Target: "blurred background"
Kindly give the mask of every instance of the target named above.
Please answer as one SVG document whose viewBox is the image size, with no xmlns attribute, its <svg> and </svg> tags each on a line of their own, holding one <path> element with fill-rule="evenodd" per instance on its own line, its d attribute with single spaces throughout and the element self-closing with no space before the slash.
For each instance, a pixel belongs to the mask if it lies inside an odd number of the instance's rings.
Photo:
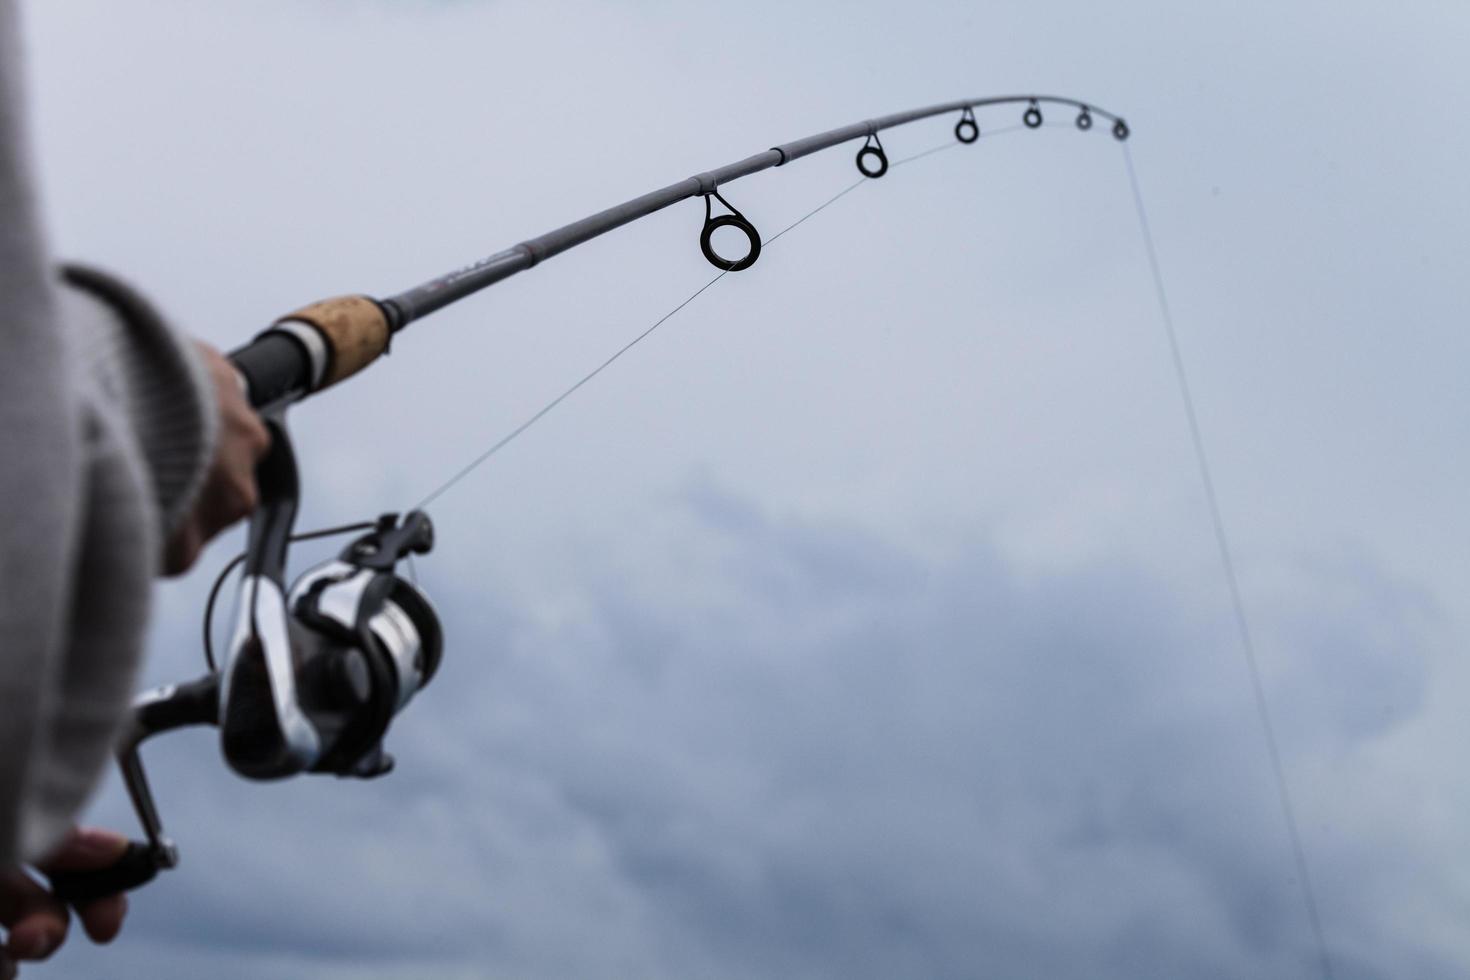
<svg viewBox="0 0 1470 980">
<path fill-rule="evenodd" d="M 76 940 L 36 977 L 715 977 L 1260 978 L 1321 976 L 1117 142 L 1048 109 L 1053 128 L 1003 133 L 919 159 L 865 184 L 772 245 L 753 269 L 725 278 L 433 507 L 440 545 L 416 566 L 450 637 L 443 672 L 389 733 L 399 769 L 381 781 L 247 784 L 227 772 L 208 733 L 162 739 L 145 757 L 183 864 L 134 896 L 129 929 L 106 951 Z M 348 291 L 387 295 L 637 194 L 812 132 L 938 101 L 1035 91 L 1077 97 L 1125 116 L 1236 558 L 1336 977 L 1452 977 L 1470 972 L 1470 788 L 1465 773 L 1470 518 L 1465 515 L 1467 236 L 1468 11 L 1462 3 L 803 3 L 31 0 L 24 8 L 36 141 L 55 250 L 131 277 L 184 329 L 228 349 L 303 302 Z M 703 209 L 689 201 L 562 256 L 413 327 L 371 373 L 295 411 L 308 528 L 404 509 L 712 278 L 696 246 Z M 851 145 L 731 184 L 725 195 L 769 237 L 856 180 Z M 203 595 L 242 537 L 215 544 L 191 578 L 163 588 L 145 684 L 196 676 Z M 950 118 L 885 133 L 892 160 L 953 143 Z M 88 819 L 132 831 L 135 821 L 113 777 Z M 980 113 L 982 133 L 1015 126 L 1014 107 Z M 302 546 L 297 569 L 334 548 Z"/>
</svg>

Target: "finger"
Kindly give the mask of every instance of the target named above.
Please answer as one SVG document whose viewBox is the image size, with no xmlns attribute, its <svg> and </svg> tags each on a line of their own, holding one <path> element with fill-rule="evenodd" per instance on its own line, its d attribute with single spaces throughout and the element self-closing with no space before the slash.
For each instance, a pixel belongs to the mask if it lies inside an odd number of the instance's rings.
<svg viewBox="0 0 1470 980">
<path fill-rule="evenodd" d="M 253 477 L 256 466 L 267 453 L 271 444 L 270 433 L 261 420 L 248 406 L 242 403 L 241 407 L 229 416 L 221 436 L 221 444 L 215 460 L 216 466 L 234 475 L 241 475 Z"/>
<path fill-rule="evenodd" d="M 218 470 L 213 473 L 196 506 L 194 520 L 202 543 L 254 511 L 260 499 L 253 477 Z"/>
<path fill-rule="evenodd" d="M 239 470 L 230 474 L 220 493 L 221 508 L 228 517 L 227 524 L 250 514 L 258 507 L 260 499 L 258 486 L 254 476 L 254 467 L 247 464 Z"/>
<path fill-rule="evenodd" d="M 253 462 L 258 462 L 267 452 L 271 443 L 271 437 L 268 429 L 259 416 L 242 399 L 243 409 L 240 415 L 239 422 L 242 427 L 242 440 L 246 446 Z"/>
<path fill-rule="evenodd" d="M 57 850 L 37 866 L 46 873 L 102 870 L 116 864 L 125 854 L 129 843 L 127 838 L 115 832 L 99 828 L 80 828 L 74 830 Z M 111 941 L 120 930 L 127 910 L 127 899 L 119 894 L 101 898 L 78 906 L 77 911 L 86 933 L 94 942 L 103 943 Z"/>
<path fill-rule="evenodd" d="M 216 393 L 216 399 L 220 414 L 222 443 L 242 445 L 255 460 L 264 455 L 270 441 L 269 431 L 249 400 L 240 382 L 240 376 L 231 362 L 216 352 L 210 362 Z"/>
<path fill-rule="evenodd" d="M 65 939 L 69 921 L 68 911 L 53 895 L 18 868 L 11 868 L 0 874 L 0 922 L 10 931 L 4 950 L 12 960 L 41 960 L 49 956 Z"/>
<path fill-rule="evenodd" d="M 78 907 L 77 912 L 85 933 L 94 943 L 103 944 L 111 942 L 120 932 L 128 910 L 128 898 L 122 894 L 116 894 L 92 901 Z"/>
<path fill-rule="evenodd" d="M 176 530 L 167 543 L 164 560 L 164 574 L 170 576 L 182 574 L 192 567 L 202 551 L 203 535 L 196 517 L 191 514 Z"/>
<path fill-rule="evenodd" d="M 69 922 L 65 908 L 53 899 L 54 908 L 37 908 L 14 924 L 11 928 L 5 951 L 13 959 L 19 961 L 38 961 L 46 959 L 61 946 L 65 939 Z"/>
</svg>

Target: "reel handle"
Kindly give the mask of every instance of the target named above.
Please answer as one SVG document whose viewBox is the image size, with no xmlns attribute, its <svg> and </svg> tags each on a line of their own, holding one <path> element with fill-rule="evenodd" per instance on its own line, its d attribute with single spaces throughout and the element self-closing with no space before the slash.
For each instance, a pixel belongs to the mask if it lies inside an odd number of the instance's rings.
<svg viewBox="0 0 1470 980">
<path fill-rule="evenodd" d="M 78 907 L 92 901 L 140 887 L 155 878 L 159 871 L 177 866 L 178 850 L 164 832 L 138 751 L 140 744 L 150 736 L 183 727 L 216 724 L 219 686 L 217 675 L 210 674 L 191 682 L 168 686 L 144 693 L 133 703 L 131 727 L 118 749 L 117 758 L 123 782 L 147 838 L 143 841 L 131 840 L 122 856 L 110 866 L 95 870 L 54 872 L 47 875 L 53 893 L 66 904 Z"/>
<path fill-rule="evenodd" d="M 110 867 L 87 871 L 54 872 L 47 876 L 53 893 L 66 904 L 79 907 L 95 900 L 134 889 L 151 881 L 161 869 L 172 867 L 176 858 L 162 854 L 152 844 L 142 841 L 130 841 L 124 854 Z"/>
</svg>

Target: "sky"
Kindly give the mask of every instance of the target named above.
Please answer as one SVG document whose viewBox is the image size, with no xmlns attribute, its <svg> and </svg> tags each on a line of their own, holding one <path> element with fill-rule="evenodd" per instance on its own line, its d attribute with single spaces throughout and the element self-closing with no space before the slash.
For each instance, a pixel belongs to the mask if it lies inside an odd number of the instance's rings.
<svg viewBox="0 0 1470 980">
<path fill-rule="evenodd" d="M 182 865 L 134 895 L 128 931 L 105 951 L 77 940 L 33 976 L 70 977 L 1322 977 L 1118 146 L 1102 127 L 1013 132 L 1015 108 L 981 113 L 982 140 L 894 167 L 772 244 L 751 270 L 727 276 L 432 507 L 440 543 L 417 567 L 449 636 L 443 671 L 389 732 L 397 771 L 369 784 L 312 778 L 259 786 L 230 775 L 206 732 L 163 738 L 145 756 Z M 135 280 L 185 330 L 227 349 L 306 301 L 346 292 L 390 294 L 645 191 L 815 131 L 934 102 L 1031 90 L 1077 97 L 1125 116 L 1236 563 L 1335 977 L 1453 977 L 1470 971 L 1470 790 L 1465 769 L 1470 522 L 1465 514 L 1467 137 L 1469 10 L 1457 3 L 686 3 L 32 0 L 24 5 L 38 158 L 54 247 Z M 568 253 L 411 327 L 372 371 L 294 411 L 308 528 L 406 508 L 713 277 L 696 246 L 703 210 L 689 201 Z M 769 238 L 855 181 L 851 146 L 736 182 L 724 193 Z M 241 538 L 216 543 L 190 578 L 160 588 L 145 685 L 196 676 L 204 592 Z M 885 133 L 892 160 L 953 143 L 947 118 Z M 133 818 L 113 777 L 88 819 L 132 830 Z M 297 569 L 331 551 L 303 547 Z"/>
</svg>

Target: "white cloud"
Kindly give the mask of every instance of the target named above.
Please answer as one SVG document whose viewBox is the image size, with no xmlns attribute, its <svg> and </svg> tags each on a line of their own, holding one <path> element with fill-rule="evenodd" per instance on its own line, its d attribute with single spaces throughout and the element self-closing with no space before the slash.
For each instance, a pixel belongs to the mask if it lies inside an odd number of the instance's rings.
<svg viewBox="0 0 1470 980">
<path fill-rule="evenodd" d="M 967 541 L 955 560 L 935 565 L 864 529 L 772 515 L 702 479 L 674 506 L 646 515 L 617 549 L 590 557 L 541 608 L 519 608 L 515 582 L 492 580 L 440 592 L 458 634 L 442 672 L 389 735 L 401 768 L 376 784 L 302 780 L 288 786 L 242 785 L 224 775 L 207 747 L 160 752 L 153 764 L 187 863 L 139 896 L 140 918 L 112 965 L 168 956 L 195 958 L 213 976 L 255 975 L 286 956 L 297 974 L 566 976 L 1015 976 L 1094 977 L 1300 975 L 1312 969 L 1313 951 L 1239 654 L 1225 631 L 1214 577 L 1170 581 L 1109 561 L 1039 575 L 1019 572 L 982 540 Z M 1446 639 L 1425 599 L 1361 561 L 1347 580 L 1308 566 L 1291 572 L 1290 620 L 1264 617 L 1263 645 L 1286 663 L 1268 692 L 1289 712 L 1289 759 L 1313 866 L 1324 870 L 1323 909 L 1341 976 L 1453 976 L 1464 950 L 1381 914 L 1373 895 L 1396 893 L 1411 863 L 1417 892 L 1453 902 L 1463 885 L 1431 865 L 1440 841 L 1402 836 L 1415 814 L 1379 826 L 1344 813 L 1317 772 L 1351 755 L 1360 779 L 1378 768 L 1369 759 L 1415 725 Z M 1295 690 L 1306 676 L 1343 678 L 1321 705 Z M 1347 817 L 1351 835 L 1318 829 Z"/>
<path fill-rule="evenodd" d="M 909 975 L 1096 976 L 1310 976 L 1312 952 L 1114 146 L 1105 135 L 1046 130 L 937 155 L 853 193 L 706 296 L 434 509 L 442 539 L 421 571 L 446 608 L 450 666 L 392 736 L 404 764 L 384 783 L 243 784 L 223 771 L 208 740 L 181 737 L 148 753 L 185 865 L 138 896 L 130 932 L 108 952 L 68 949 L 53 976 Z M 1033 88 L 1079 93 L 1127 113 L 1267 677 L 1339 977 L 1464 974 L 1468 786 L 1461 776 L 1466 605 L 1464 239 L 1464 13 L 1458 6 L 1031 4 L 442 4 L 71 0 L 27 5 L 48 205 L 61 248 L 132 274 L 189 328 L 229 346 L 300 302 L 340 291 L 389 292 L 644 190 L 809 131 L 937 99 Z M 707 280 L 690 204 L 581 248 L 405 333 L 384 366 L 297 413 L 310 523 L 333 523 L 413 500 Z M 766 231 L 783 227 L 854 179 L 849 155 L 834 151 L 735 185 L 732 199 Z M 192 673 L 201 582 L 165 593 L 151 679 Z M 895 156 L 948 138 L 937 123 L 886 139 Z M 99 817 L 128 820 L 114 789 Z"/>
</svg>

